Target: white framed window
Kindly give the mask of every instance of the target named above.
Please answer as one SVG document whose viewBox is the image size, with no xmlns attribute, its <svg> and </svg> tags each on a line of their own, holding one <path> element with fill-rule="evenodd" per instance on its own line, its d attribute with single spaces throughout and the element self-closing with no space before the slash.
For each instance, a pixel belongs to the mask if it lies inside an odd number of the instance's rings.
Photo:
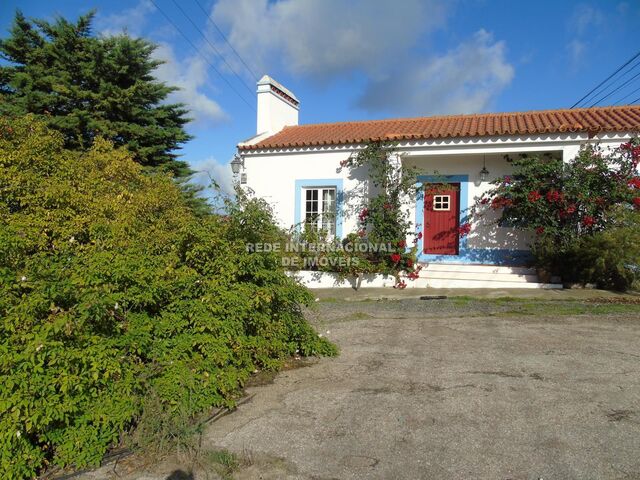
<svg viewBox="0 0 640 480">
<path fill-rule="evenodd" d="M 433 211 L 449 211 L 451 208 L 451 195 L 434 195 L 433 206 Z"/>
<path fill-rule="evenodd" d="M 304 215 L 305 225 L 320 232 L 323 231 L 329 236 L 333 237 L 336 233 L 336 219 L 337 215 L 336 206 L 336 187 L 308 187 L 303 189 Z"/>
</svg>

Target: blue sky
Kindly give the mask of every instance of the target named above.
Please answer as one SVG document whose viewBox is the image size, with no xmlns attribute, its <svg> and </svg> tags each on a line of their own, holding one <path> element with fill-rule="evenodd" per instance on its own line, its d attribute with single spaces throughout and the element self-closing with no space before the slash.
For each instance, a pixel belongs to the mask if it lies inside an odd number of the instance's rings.
<svg viewBox="0 0 640 480">
<path fill-rule="evenodd" d="M 255 134 L 255 77 L 267 73 L 292 90 L 301 101 L 300 123 L 308 123 L 436 114 L 526 110 L 569 107 L 640 49 L 640 4 L 637 0 L 585 1 L 394 0 L 176 0 L 96 0 L 28 1 L 4 0 L 0 13 L 0 26 L 5 36 L 17 7 L 30 17 L 52 19 L 58 14 L 71 19 L 96 7 L 95 33 L 106 35 L 126 30 L 132 35 L 143 36 L 159 44 L 156 56 L 168 62 L 157 71 L 158 78 L 182 88 L 171 100 L 186 102 L 194 119 L 188 129 L 196 137 L 183 148 L 183 157 L 197 170 L 206 170 L 226 186 L 230 185 L 230 171 L 227 165 L 235 150 L 236 143 Z M 244 66 L 196 2 L 205 9 L 249 68 Z M 157 9 L 156 4 L 201 52 L 197 53 Z M 623 90 L 603 103 L 611 104 L 623 96 Z M 626 92 L 640 86 L 635 80 Z"/>
</svg>

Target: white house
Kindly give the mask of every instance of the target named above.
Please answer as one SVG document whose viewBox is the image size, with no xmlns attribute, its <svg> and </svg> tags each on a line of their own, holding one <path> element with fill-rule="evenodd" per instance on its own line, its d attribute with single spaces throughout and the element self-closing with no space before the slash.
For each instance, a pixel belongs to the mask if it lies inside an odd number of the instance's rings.
<svg viewBox="0 0 640 480">
<path fill-rule="evenodd" d="M 584 143 L 597 142 L 604 146 L 617 146 L 640 130 L 640 106 L 631 106 L 443 116 L 298 125 L 299 101 L 293 93 L 266 75 L 258 82 L 257 136 L 238 144 L 238 153 L 242 160 L 242 183 L 271 204 L 281 225 L 286 228 L 302 222 L 310 215 L 335 209 L 335 224 L 324 225 L 340 237 L 357 230 L 357 216 L 349 206 L 350 193 L 366 184 L 366 176 L 351 176 L 348 170 L 339 168 L 340 163 L 370 140 L 391 140 L 397 144 L 399 165 L 414 165 L 423 173 L 419 178 L 424 185 L 445 179 L 452 187 L 450 191 L 438 193 L 438 199 L 419 195 L 414 205 L 415 231 L 423 233 L 419 242 L 419 260 L 425 264 L 424 275 L 432 280 L 418 285 L 447 286 L 518 286 L 539 286 L 531 271 L 520 268 L 527 256 L 528 236 L 511 228 L 498 226 L 488 216 L 481 224 L 474 224 L 470 234 L 461 238 L 455 233 L 453 239 L 444 232 L 458 231 L 454 227 L 464 222 L 468 209 L 482 193 L 490 187 L 489 180 L 511 173 L 511 165 L 504 156 L 515 157 L 522 153 L 539 154 L 546 153 L 566 159 L 573 158 Z"/>
</svg>

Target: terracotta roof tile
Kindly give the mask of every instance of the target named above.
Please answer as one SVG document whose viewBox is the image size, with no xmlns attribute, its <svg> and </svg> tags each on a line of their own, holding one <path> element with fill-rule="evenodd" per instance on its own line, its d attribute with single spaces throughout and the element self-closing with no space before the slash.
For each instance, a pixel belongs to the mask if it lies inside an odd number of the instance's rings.
<svg viewBox="0 0 640 480">
<path fill-rule="evenodd" d="M 314 124 L 286 127 L 281 131 L 253 145 L 240 145 L 240 149 L 245 150 L 300 147 L 362 143 L 375 140 L 437 139 L 459 137 L 530 135 L 550 133 L 585 133 L 622 131 L 627 132 L 640 132 L 640 105 L 614 107 L 602 107 L 586 109 L 558 110 L 442 116 L 415 118 Z"/>
</svg>

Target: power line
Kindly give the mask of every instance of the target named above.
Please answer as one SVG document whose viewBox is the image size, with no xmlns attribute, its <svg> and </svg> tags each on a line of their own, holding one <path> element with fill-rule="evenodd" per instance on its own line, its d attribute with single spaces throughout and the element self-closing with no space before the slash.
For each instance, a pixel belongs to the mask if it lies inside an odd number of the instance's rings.
<svg viewBox="0 0 640 480">
<path fill-rule="evenodd" d="M 614 103 L 614 105 L 617 105 L 635 93 L 639 91 L 640 91 L 640 87 L 638 87 Z"/>
<path fill-rule="evenodd" d="M 211 16 L 204 8 L 198 0 L 194 0 L 195 2 L 201 10 L 207 17 L 227 44 L 235 54 L 241 62 L 251 74 L 257 82 L 258 81 L 258 77 L 254 72 L 247 64 L 236 50 L 228 40 L 222 31 L 215 22 Z"/>
<path fill-rule="evenodd" d="M 631 104 L 629 105 L 634 104 L 640 102 L 640 97 L 637 98 L 628 104 Z"/>
<path fill-rule="evenodd" d="M 614 72 L 594 88 L 590 91 L 584 96 L 569 108 L 574 108 L 593 93 L 593 92 L 599 88 L 613 77 L 630 63 L 640 56 L 640 50 L 631 58 L 621 66 Z"/>
<path fill-rule="evenodd" d="M 612 88 L 616 89 L 615 88 L 617 84 L 622 81 L 637 68 L 640 64 L 640 58 L 634 65 L 629 65 L 626 71 L 621 71 L 619 75 L 608 84 L 603 86 L 592 94 L 590 99 L 585 100 L 583 103 L 584 107 L 595 98 L 605 93 Z"/>
<path fill-rule="evenodd" d="M 224 62 L 234 75 L 249 92 L 253 96 L 254 92 L 253 88 L 249 87 L 244 81 L 236 72 L 233 68 L 226 60 L 220 52 L 199 28 L 180 5 L 175 0 L 171 0 L 174 4 L 202 37 L 207 43 L 222 60 Z"/>
<path fill-rule="evenodd" d="M 150 0 L 151 2 L 156 8 L 182 37 L 187 41 L 190 45 L 200 56 L 220 77 L 238 96 L 250 108 L 255 112 L 255 107 L 247 101 L 245 97 L 240 94 L 240 93 L 226 78 L 201 52 L 194 44 L 178 27 L 171 19 L 158 5 L 154 0 Z"/>
<path fill-rule="evenodd" d="M 590 107 L 592 107 L 609 97 L 614 93 L 622 88 L 628 84 L 636 78 L 640 76 L 640 72 L 638 72 L 638 73 L 622 84 L 605 96 L 600 98 L 600 99 L 593 103 Z"/>
</svg>

